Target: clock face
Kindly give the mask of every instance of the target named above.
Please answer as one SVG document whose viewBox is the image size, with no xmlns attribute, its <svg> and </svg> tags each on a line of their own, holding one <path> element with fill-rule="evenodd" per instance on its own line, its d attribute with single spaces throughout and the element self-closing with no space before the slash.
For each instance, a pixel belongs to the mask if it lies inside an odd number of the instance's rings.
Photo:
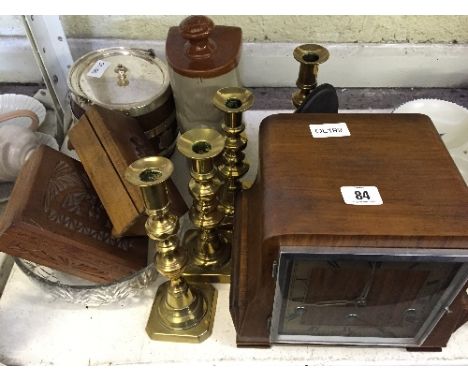
<svg viewBox="0 0 468 382">
<path fill-rule="evenodd" d="M 401 261 L 401 257 L 383 261 L 381 256 L 310 255 L 282 253 L 280 263 L 272 324 L 272 342 L 337 343 L 361 344 L 414 345 L 424 340 L 466 280 L 467 268 L 458 262 Z"/>
</svg>

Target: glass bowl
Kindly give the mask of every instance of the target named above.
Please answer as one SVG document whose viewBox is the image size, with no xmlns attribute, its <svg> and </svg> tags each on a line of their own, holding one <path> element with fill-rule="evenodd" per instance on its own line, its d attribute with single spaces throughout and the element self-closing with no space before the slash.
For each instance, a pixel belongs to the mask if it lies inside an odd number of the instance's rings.
<svg viewBox="0 0 468 382">
<path fill-rule="evenodd" d="M 50 268 L 21 258 L 15 258 L 15 262 L 19 269 L 27 276 L 47 293 L 66 302 L 91 306 L 99 306 L 117 302 L 123 299 L 136 296 L 149 287 L 158 277 L 158 273 L 152 261 L 144 268 L 120 280 L 106 284 L 97 284 Z"/>
<path fill-rule="evenodd" d="M 93 283 L 87 280 L 62 272 L 53 269 L 21 258 L 15 258 L 15 262 L 18 267 L 24 274 L 49 295 L 62 301 L 89 306 L 98 306 L 110 304 L 128 298 L 137 296 L 141 294 L 152 284 L 157 280 L 159 274 L 154 264 L 155 250 L 155 242 L 149 239 L 148 250 L 148 266 L 126 277 L 114 282 L 106 284 Z M 186 231 L 193 227 L 186 212 L 179 220 L 180 228 L 179 233 L 179 237 L 183 237 Z"/>
</svg>

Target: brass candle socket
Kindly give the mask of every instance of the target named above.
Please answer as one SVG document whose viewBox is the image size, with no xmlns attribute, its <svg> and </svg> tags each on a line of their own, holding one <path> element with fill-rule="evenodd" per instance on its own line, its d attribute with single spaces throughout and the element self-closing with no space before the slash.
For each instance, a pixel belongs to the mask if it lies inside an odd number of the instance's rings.
<svg viewBox="0 0 468 382">
<path fill-rule="evenodd" d="M 235 211 L 235 200 L 237 192 L 246 186 L 241 183 L 240 179 L 246 174 L 249 169 L 249 165 L 245 160 L 245 155 L 243 151 L 247 145 L 247 138 L 244 132 L 245 126 L 242 120 L 242 113 L 252 107 L 254 100 L 252 92 L 245 88 L 231 87 L 227 87 L 218 90 L 213 98 L 213 105 L 224 113 L 224 121 L 222 128 L 226 136 L 226 141 L 225 148 L 218 164 L 218 170 L 224 183 L 221 191 L 220 200 L 220 204 L 225 216 L 222 226 L 228 229 L 232 229 L 233 220 Z"/>
<path fill-rule="evenodd" d="M 127 181 L 141 189 L 148 218 L 145 225 L 148 236 L 155 241 L 155 265 L 158 272 L 170 279 L 158 288 L 146 329 L 149 336 L 155 340 L 182 342 L 201 342 L 211 335 L 216 305 L 217 292 L 210 284 L 200 285 L 193 284 L 188 285 L 182 275 L 188 259 L 186 251 L 179 246 L 177 233 L 179 229 L 178 217 L 170 212 L 170 203 L 166 183 L 173 171 L 173 164 L 169 159 L 162 157 L 146 157 L 133 162 L 126 170 L 125 177 Z"/>
<path fill-rule="evenodd" d="M 317 77 L 319 65 L 327 61 L 329 57 L 329 53 L 327 49 L 317 44 L 305 44 L 296 47 L 293 53 L 294 57 L 300 64 L 298 79 L 297 79 L 296 84 L 299 89 L 292 94 L 292 102 L 297 109 L 300 106 L 308 95 L 317 85 Z"/>
<path fill-rule="evenodd" d="M 177 139 L 177 147 L 181 154 L 190 160 L 191 166 L 191 179 L 189 183 L 189 191 L 193 198 L 193 203 L 189 211 L 190 220 L 197 228 L 187 232 L 184 238 L 184 246 L 188 249 L 190 256 L 190 261 L 184 272 L 184 276 L 196 281 L 223 282 L 230 282 L 230 244 L 228 239 L 218 228 L 224 216 L 219 206 L 218 196 L 221 185 L 220 181 L 216 176 L 216 171 L 213 160 L 223 151 L 225 138 L 215 130 L 207 128 L 198 128 L 187 131 Z"/>
</svg>

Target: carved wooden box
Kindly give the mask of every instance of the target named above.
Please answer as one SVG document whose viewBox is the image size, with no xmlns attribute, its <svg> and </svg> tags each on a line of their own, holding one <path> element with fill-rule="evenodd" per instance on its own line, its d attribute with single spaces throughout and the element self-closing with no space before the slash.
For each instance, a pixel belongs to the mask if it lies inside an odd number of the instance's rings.
<svg viewBox="0 0 468 382">
<path fill-rule="evenodd" d="M 116 239 L 111 234 L 112 225 L 81 164 L 77 161 L 55 150 L 43 146 L 33 152 L 19 174 L 6 209 L 0 220 L 0 250 L 10 255 L 26 259 L 91 281 L 103 283 L 115 281 L 145 267 L 147 263 L 147 237 L 136 237 Z"/>
<path fill-rule="evenodd" d="M 148 140 L 135 120 L 120 113 L 92 105 L 69 132 L 70 143 L 76 151 L 113 225 L 113 235 L 117 237 L 123 236 L 146 235 L 144 226 L 146 219 L 141 191 L 126 181 L 123 175 L 129 164 L 142 157 L 157 155 L 156 150 Z M 168 181 L 168 187 L 174 213 L 180 216 L 186 212 L 187 207 L 179 192 L 172 181 Z"/>
</svg>

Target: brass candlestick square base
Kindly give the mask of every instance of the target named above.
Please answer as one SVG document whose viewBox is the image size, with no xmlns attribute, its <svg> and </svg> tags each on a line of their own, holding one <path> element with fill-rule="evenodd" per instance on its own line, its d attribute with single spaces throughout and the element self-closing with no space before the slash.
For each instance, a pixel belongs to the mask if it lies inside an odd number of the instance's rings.
<svg viewBox="0 0 468 382">
<path fill-rule="evenodd" d="M 167 294 L 167 289 L 170 282 L 166 282 L 158 288 L 148 321 L 146 331 L 150 338 L 154 340 L 165 341 L 189 343 L 201 343 L 211 335 L 213 326 L 216 309 L 217 295 L 217 290 L 212 286 L 208 284 L 203 284 L 191 283 L 190 287 L 200 293 L 207 307 L 205 315 L 199 323 L 191 328 L 185 329 L 178 329 L 170 328 L 164 325 L 159 309 L 163 302 L 163 300 Z"/>
<path fill-rule="evenodd" d="M 183 276 L 186 279 L 190 282 L 194 281 L 196 282 L 219 283 L 229 284 L 231 281 L 231 264 L 230 259 L 222 268 L 216 269 L 212 269 L 202 268 L 198 266 L 192 264 L 187 266 L 184 271 Z"/>
<path fill-rule="evenodd" d="M 210 259 L 220 259 L 221 263 L 208 264 L 204 263 L 204 259 L 199 250 L 199 237 L 200 231 L 196 229 L 187 231 L 184 240 L 184 245 L 187 250 L 189 258 L 189 262 L 184 269 L 183 277 L 190 282 L 226 283 L 230 283 L 231 277 L 231 264 L 230 260 L 231 246 L 229 232 L 223 232 L 221 229 L 219 235 L 220 243 L 220 248 L 214 248 L 208 244 L 206 247 L 207 251 L 212 251 L 205 254 L 205 258 Z M 222 259 L 228 259 L 225 261 Z"/>
</svg>

